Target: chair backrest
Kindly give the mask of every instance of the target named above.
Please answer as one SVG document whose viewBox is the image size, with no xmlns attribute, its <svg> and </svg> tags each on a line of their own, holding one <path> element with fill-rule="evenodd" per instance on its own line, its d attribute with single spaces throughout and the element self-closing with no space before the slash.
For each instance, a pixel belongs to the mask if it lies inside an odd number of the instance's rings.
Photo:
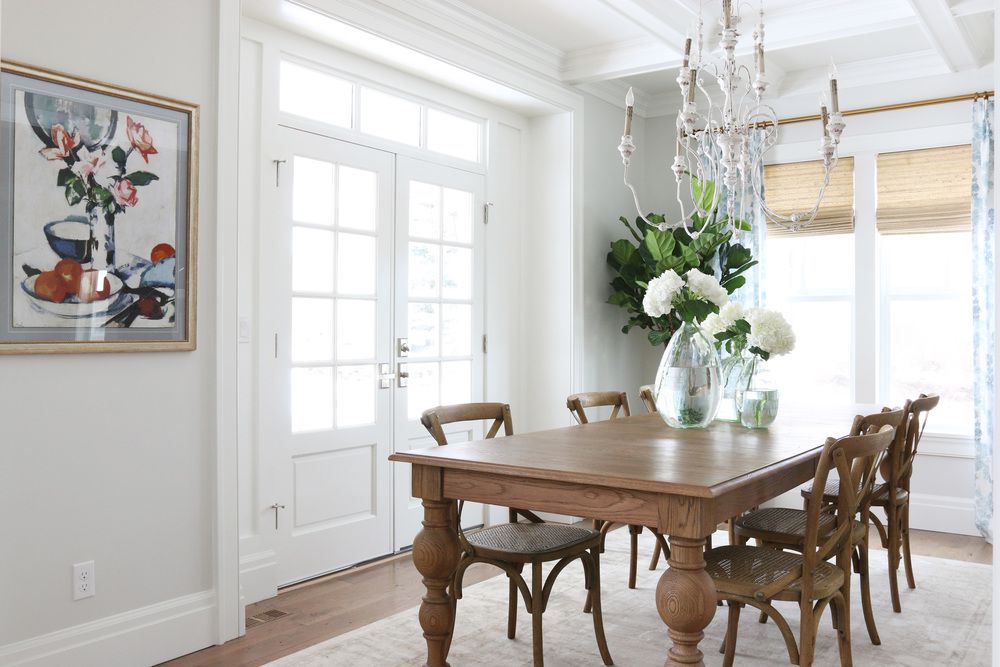
<svg viewBox="0 0 1000 667">
<path fill-rule="evenodd" d="M 623 392 L 586 392 L 569 395 L 565 404 L 579 424 L 587 424 L 589 421 L 585 412 L 585 408 L 609 406 L 613 408 L 610 418 L 612 420 L 622 416 L 630 416 L 630 411 L 627 394 Z"/>
<path fill-rule="evenodd" d="M 446 435 L 442 427 L 451 423 L 470 421 L 479 421 L 494 420 L 485 436 L 486 439 L 494 438 L 502 425 L 506 436 L 512 435 L 513 431 L 510 405 L 503 403 L 470 403 L 435 407 L 424 411 L 421 417 L 421 422 L 440 447 L 448 444 Z"/>
<path fill-rule="evenodd" d="M 647 410 L 648 413 L 656 413 L 657 411 L 654 394 L 653 393 L 653 385 L 643 385 L 640 389 L 640 397 Z"/>
<path fill-rule="evenodd" d="M 838 439 L 828 438 L 820 456 L 808 504 L 803 565 L 798 577 L 790 575 L 778 583 L 783 587 L 800 577 L 803 597 L 807 599 L 812 594 L 814 569 L 821 562 L 844 549 L 850 542 L 854 518 L 866 497 L 870 497 L 880 464 L 895 435 L 893 426 L 886 424 L 873 433 L 846 436 Z M 823 504 L 824 489 L 831 471 L 836 471 L 841 481 L 837 505 L 833 508 L 836 518 L 834 530 L 820 534 L 821 516 L 832 509 Z"/>
<path fill-rule="evenodd" d="M 881 412 L 865 415 L 859 415 L 855 417 L 849 435 L 855 436 L 878 432 L 884 425 L 892 426 L 894 430 L 893 440 L 880 466 L 880 472 L 882 477 L 886 482 L 890 481 L 894 463 L 898 458 L 903 449 L 906 432 L 905 423 L 910 411 L 910 403 L 908 400 L 902 408 L 894 408 L 884 407 Z M 866 509 L 872 497 L 862 498 L 862 507 Z"/>
<path fill-rule="evenodd" d="M 938 405 L 940 398 L 938 394 L 921 394 L 918 398 L 910 402 L 906 431 L 901 450 L 891 483 L 898 487 L 909 490 L 913 464 L 927 421 L 930 411 Z"/>
</svg>

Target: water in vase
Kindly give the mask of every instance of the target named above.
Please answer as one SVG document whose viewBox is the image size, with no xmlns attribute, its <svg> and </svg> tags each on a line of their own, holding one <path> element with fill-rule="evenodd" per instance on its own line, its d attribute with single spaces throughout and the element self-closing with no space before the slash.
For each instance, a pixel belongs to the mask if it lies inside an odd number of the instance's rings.
<svg viewBox="0 0 1000 667">
<path fill-rule="evenodd" d="M 672 366 L 666 368 L 658 384 L 657 405 L 659 414 L 669 426 L 677 428 L 697 428 L 706 426 L 715 416 L 720 402 L 720 370 L 718 366 L 677 367 Z"/>
</svg>

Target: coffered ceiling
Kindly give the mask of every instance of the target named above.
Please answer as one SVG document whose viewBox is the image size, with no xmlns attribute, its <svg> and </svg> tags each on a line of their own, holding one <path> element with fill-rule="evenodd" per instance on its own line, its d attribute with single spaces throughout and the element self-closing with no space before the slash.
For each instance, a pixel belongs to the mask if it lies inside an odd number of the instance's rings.
<svg viewBox="0 0 1000 667">
<path fill-rule="evenodd" d="M 269 20 L 281 15 L 278 5 L 306 6 L 376 33 L 382 25 L 396 43 L 406 42 L 406 30 L 488 52 L 543 76 L 617 100 L 628 86 L 634 86 L 640 97 L 640 112 L 655 113 L 657 107 L 668 108 L 676 90 L 675 79 L 686 34 L 694 34 L 700 13 L 706 26 L 707 51 L 716 51 L 720 0 L 243 0 L 248 14 Z M 771 96 L 816 96 L 831 60 L 837 64 L 844 85 L 876 87 L 892 82 L 905 90 L 905 82 L 962 73 L 952 86 L 978 85 L 989 79 L 981 75 L 993 64 L 993 0 L 764 0 L 768 76 Z M 742 1 L 744 36 L 738 55 L 750 60 L 750 37 L 761 0 Z"/>
</svg>

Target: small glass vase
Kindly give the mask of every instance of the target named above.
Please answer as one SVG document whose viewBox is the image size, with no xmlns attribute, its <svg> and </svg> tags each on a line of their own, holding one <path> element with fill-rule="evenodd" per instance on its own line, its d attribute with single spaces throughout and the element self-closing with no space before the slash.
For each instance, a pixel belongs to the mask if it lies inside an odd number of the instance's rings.
<svg viewBox="0 0 1000 667">
<path fill-rule="evenodd" d="M 744 365 L 743 370 L 738 381 L 735 397 L 735 401 L 739 414 L 739 420 L 745 428 L 767 428 L 775 421 L 779 405 L 779 392 L 774 387 L 771 376 L 766 367 L 765 363 L 757 356 L 752 356 Z"/>
<path fill-rule="evenodd" d="M 742 351 L 727 356 L 721 360 L 721 375 L 722 395 L 716 417 L 716 421 L 735 422 L 740 422 L 740 412 L 736 403 L 736 393 L 745 365 L 749 360 Z"/>
<path fill-rule="evenodd" d="M 661 359 L 654 384 L 657 411 L 668 425 L 675 428 L 704 428 L 715 418 L 721 397 L 721 373 L 719 356 L 714 347 L 696 325 L 685 322 L 672 336 Z"/>
</svg>

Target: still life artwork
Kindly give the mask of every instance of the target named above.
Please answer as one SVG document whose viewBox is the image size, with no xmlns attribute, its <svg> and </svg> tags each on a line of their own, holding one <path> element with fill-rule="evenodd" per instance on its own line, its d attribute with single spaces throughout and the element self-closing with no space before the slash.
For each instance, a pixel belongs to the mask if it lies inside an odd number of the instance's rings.
<svg viewBox="0 0 1000 667">
<path fill-rule="evenodd" d="M 0 352 L 127 351 L 193 349 L 195 209 L 197 106 L 9 63 L 3 63 L 1 96 L 3 136 L 0 140 L 0 198 L 4 215 L 0 254 Z"/>
</svg>

